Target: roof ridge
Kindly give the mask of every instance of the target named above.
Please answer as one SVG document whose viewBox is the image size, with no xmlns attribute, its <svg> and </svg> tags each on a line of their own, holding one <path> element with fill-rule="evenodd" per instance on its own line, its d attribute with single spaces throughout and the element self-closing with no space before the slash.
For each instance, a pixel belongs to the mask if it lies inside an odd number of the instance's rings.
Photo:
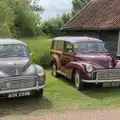
<svg viewBox="0 0 120 120">
<path fill-rule="evenodd" d="M 66 26 L 67 23 L 68 24 L 70 22 L 80 13 L 92 2 L 95 0 L 92 0 L 86 5 L 75 15 L 65 24 L 64 24 L 65 25 L 59 29 L 61 29 L 61 31 L 64 27 L 65 26 Z"/>
</svg>

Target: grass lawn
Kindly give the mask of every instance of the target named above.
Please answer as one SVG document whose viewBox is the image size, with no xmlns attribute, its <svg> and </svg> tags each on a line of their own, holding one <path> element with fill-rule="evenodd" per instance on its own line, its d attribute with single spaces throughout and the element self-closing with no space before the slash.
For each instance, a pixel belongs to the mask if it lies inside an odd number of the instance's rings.
<svg viewBox="0 0 120 120">
<path fill-rule="evenodd" d="M 95 108 L 116 107 L 120 107 L 120 88 L 92 88 L 94 89 L 89 88 L 81 91 L 77 91 L 74 87 L 74 85 L 68 80 L 62 77 L 56 78 L 54 78 L 51 74 L 51 69 L 49 68 L 50 69 L 46 69 L 47 80 L 46 82 L 47 86 L 45 89 L 44 96 L 42 99 L 38 99 L 33 97 L 29 97 L 12 99 L 8 100 L 9 99 L 3 100 L 5 99 L 1 100 L 0 105 L 0 115 L 5 116 L 3 115 L 15 114 L 34 115 L 39 115 L 45 113 L 45 114 L 51 112 L 65 112 L 71 110 L 75 110 L 89 108 Z M 28 44 L 33 53 L 35 49 L 39 50 L 39 54 L 41 54 L 45 51 L 48 52 L 49 47 L 50 49 L 50 43 L 52 42 L 45 37 L 41 37 L 43 38 L 39 38 L 28 41 L 27 39 L 25 40 L 27 44 Z"/>
</svg>

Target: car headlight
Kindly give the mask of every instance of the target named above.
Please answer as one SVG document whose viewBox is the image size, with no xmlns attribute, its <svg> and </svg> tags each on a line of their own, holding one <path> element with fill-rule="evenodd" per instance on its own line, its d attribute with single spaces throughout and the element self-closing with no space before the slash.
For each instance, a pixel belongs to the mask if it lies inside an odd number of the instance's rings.
<svg viewBox="0 0 120 120">
<path fill-rule="evenodd" d="M 90 73 L 91 71 L 92 73 L 93 69 L 92 65 L 88 64 L 87 66 L 86 64 L 86 71 Z"/>
<path fill-rule="evenodd" d="M 40 76 L 44 76 L 44 70 L 40 69 L 37 70 L 37 74 L 40 78 Z"/>
</svg>

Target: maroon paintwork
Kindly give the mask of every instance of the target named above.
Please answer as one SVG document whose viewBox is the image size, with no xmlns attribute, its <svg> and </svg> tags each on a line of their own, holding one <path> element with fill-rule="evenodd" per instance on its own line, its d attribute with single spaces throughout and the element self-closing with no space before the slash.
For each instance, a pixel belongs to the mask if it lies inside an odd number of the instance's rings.
<svg viewBox="0 0 120 120">
<path fill-rule="evenodd" d="M 51 58 L 52 62 L 56 62 L 58 70 L 66 75 L 66 77 L 70 78 L 71 79 L 75 70 L 77 69 L 81 73 L 81 77 L 86 80 L 96 79 L 95 77 L 94 79 L 94 75 L 91 76 L 85 69 L 84 64 L 88 63 L 92 65 L 94 69 L 94 70 L 111 69 L 120 69 L 120 65 L 118 61 L 111 55 L 108 53 L 74 53 L 70 54 L 62 52 L 60 54 L 59 52 L 55 50 L 54 53 L 52 50 L 51 54 Z M 104 42 L 98 39 L 85 37 L 58 37 L 52 40 L 55 41 L 63 41 L 68 42 L 72 44 L 78 43 L 91 42 L 102 42 L 102 43 Z M 111 68 L 110 66 L 111 64 Z"/>
</svg>

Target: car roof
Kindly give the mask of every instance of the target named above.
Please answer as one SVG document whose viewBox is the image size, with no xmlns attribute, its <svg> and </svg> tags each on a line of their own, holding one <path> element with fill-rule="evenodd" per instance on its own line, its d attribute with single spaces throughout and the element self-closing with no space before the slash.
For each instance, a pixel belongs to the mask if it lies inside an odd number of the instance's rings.
<svg viewBox="0 0 120 120">
<path fill-rule="evenodd" d="M 27 45 L 23 42 L 19 40 L 10 38 L 0 38 L 0 44 L 18 44 L 25 45 L 25 46 Z"/>
<path fill-rule="evenodd" d="M 65 36 L 61 37 L 57 37 L 52 40 L 57 40 L 64 41 L 72 43 L 85 42 L 104 42 L 102 40 L 94 38 L 88 37 L 84 37 L 78 36 L 74 37 L 76 36 Z"/>
</svg>

